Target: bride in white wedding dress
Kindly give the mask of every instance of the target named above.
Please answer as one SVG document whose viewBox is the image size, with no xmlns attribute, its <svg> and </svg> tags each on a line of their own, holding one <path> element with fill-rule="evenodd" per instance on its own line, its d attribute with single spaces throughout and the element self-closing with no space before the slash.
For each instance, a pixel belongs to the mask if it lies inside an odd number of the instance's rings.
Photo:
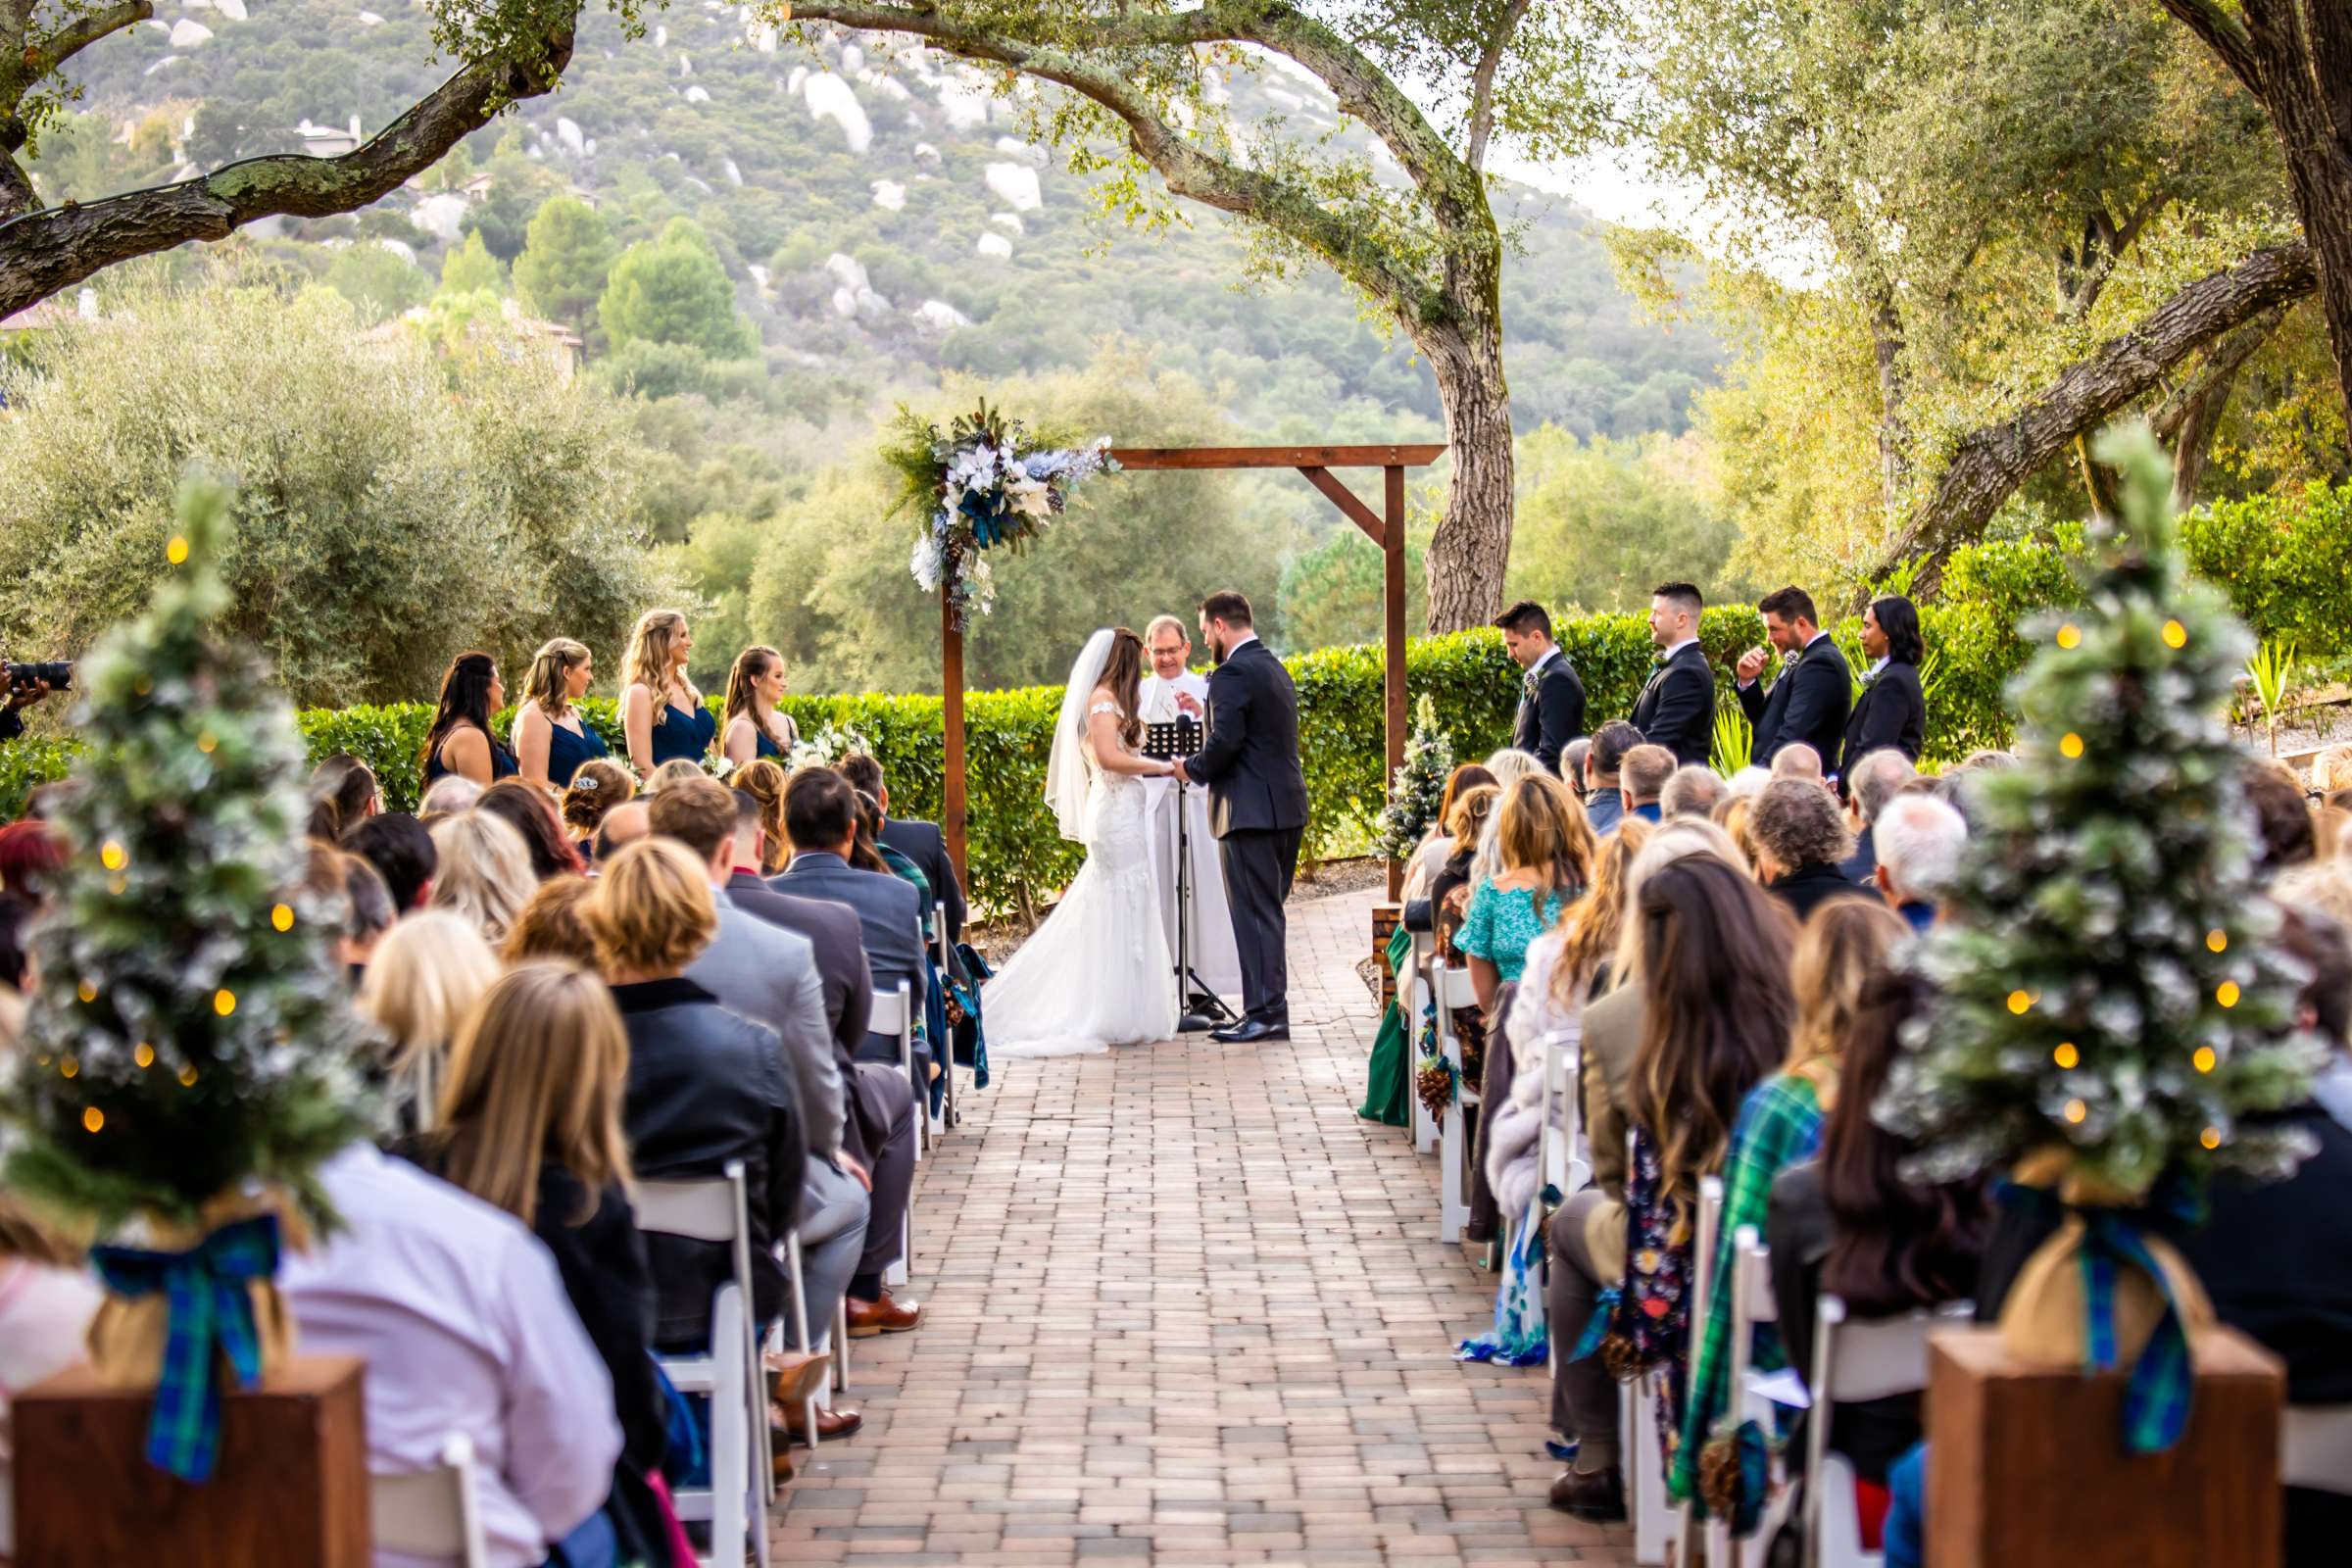
<svg viewBox="0 0 2352 1568">
<path fill-rule="evenodd" d="M 1096 631 L 1074 663 L 1053 739 L 1046 793 L 1065 836 L 1086 846 L 1086 863 L 1056 907 L 984 990 L 983 1016 L 989 1053 L 1004 1058 L 1104 1052 L 1110 1045 L 1167 1040 L 1179 1022 L 1178 998 L 1147 842 L 1145 777 L 1168 775 L 1172 764 L 1139 755 L 1138 690 L 1145 660 L 1142 641 L 1122 627 Z"/>
</svg>

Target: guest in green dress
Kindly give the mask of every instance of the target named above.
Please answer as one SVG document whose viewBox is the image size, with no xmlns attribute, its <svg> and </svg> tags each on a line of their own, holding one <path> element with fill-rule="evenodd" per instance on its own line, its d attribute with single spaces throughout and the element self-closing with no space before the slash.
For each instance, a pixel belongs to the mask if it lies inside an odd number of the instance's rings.
<svg viewBox="0 0 2352 1568">
<path fill-rule="evenodd" d="M 1476 885 L 1454 946 L 1467 958 L 1481 1010 L 1492 1015 L 1499 986 L 1521 977 L 1529 944 L 1553 926 L 1588 884 L 1597 845 L 1583 809 L 1563 782 L 1546 774 L 1530 774 L 1510 784 L 1494 809 L 1492 829 L 1498 871 Z"/>
</svg>

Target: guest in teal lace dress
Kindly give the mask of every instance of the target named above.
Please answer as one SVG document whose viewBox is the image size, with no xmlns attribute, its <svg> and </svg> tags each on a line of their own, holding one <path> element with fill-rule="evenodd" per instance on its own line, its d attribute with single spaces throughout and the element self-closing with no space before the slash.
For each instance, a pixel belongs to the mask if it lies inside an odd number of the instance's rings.
<svg viewBox="0 0 2352 1568">
<path fill-rule="evenodd" d="M 515 711 L 512 733 L 520 777 L 557 792 L 567 788 L 581 763 L 610 754 L 604 739 L 588 725 L 577 704 L 594 683 L 592 653 L 585 645 L 567 638 L 555 638 L 544 644 L 535 656 L 526 683 L 524 699 Z"/>
<path fill-rule="evenodd" d="M 439 778 L 455 774 L 482 786 L 517 771 L 514 756 L 491 736 L 491 716 L 505 702 L 505 689 L 494 660 L 487 653 L 469 652 L 457 657 L 444 674 L 435 714 L 421 757 L 423 784 L 428 789 Z"/>
<path fill-rule="evenodd" d="M 1482 1010 L 1492 1014 L 1498 987 L 1521 977 L 1528 946 L 1557 921 L 1588 884 L 1596 845 L 1582 808 L 1563 782 L 1546 774 L 1529 774 L 1510 784 L 1495 808 L 1492 829 L 1498 871 L 1476 886 L 1453 947 L 1467 958 Z"/>
<path fill-rule="evenodd" d="M 710 754 L 718 723 L 686 671 L 692 641 L 686 618 L 677 611 L 660 610 L 643 614 L 633 631 L 624 663 L 626 682 L 620 706 L 629 762 L 639 775 L 648 777 L 663 762 L 682 759 L 699 762 Z"/>
<path fill-rule="evenodd" d="M 786 690 L 785 662 L 777 651 L 764 645 L 745 649 L 734 662 L 728 679 L 721 720 L 722 752 L 737 766 L 762 757 L 786 763 L 798 737 L 794 721 L 777 708 Z"/>
</svg>

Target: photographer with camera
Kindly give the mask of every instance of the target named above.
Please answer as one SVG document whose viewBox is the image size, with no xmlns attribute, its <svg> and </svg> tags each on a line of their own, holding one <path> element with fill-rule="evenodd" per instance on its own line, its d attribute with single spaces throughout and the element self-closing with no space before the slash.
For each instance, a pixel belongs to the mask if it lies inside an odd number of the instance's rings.
<svg viewBox="0 0 2352 1568">
<path fill-rule="evenodd" d="M 41 702 L 53 691 L 66 689 L 71 683 L 72 663 L 65 662 L 11 663 L 0 660 L 0 670 L 5 670 L 9 688 L 8 700 L 0 708 L 0 742 L 23 735 L 24 725 L 17 710 Z"/>
</svg>

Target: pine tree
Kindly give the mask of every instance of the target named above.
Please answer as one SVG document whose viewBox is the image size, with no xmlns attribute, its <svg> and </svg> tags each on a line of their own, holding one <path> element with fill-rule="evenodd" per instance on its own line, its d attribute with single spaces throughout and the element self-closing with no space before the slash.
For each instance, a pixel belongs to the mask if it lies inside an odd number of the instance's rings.
<svg viewBox="0 0 2352 1568">
<path fill-rule="evenodd" d="M 1877 1115 L 1923 1145 L 1915 1175 L 1939 1182 L 2003 1168 L 2030 1156 L 2063 1166 L 2076 1200 L 2112 1205 L 2141 1203 L 2168 1177 L 2195 1187 L 2217 1169 L 2282 1176 L 2308 1152 L 2290 1131 L 2241 1124 L 2241 1115 L 2300 1101 L 2322 1056 L 2317 1040 L 2295 1030 L 2297 979 L 2271 942 L 2279 916 L 2262 897 L 2241 779 L 2246 759 L 2232 746 L 2222 710 L 2252 641 L 2214 589 L 2185 579 L 2176 538 L 2168 466 L 2144 427 L 2105 437 L 2099 455 L 2125 473 L 2122 521 L 2092 524 L 2096 558 L 2081 608 L 2040 616 L 2021 628 L 2041 649 L 2013 683 L 2022 765 L 1974 777 L 1972 837 L 1935 931 L 1907 960 L 1937 993 L 1913 1051 L 1898 1058 Z"/>
<path fill-rule="evenodd" d="M 25 1200 L 112 1231 L 136 1214 L 193 1227 L 207 1203 L 256 1181 L 287 1191 L 316 1218 L 326 1214 L 312 1172 L 323 1156 L 371 1129 L 358 1056 L 364 1040 L 327 943 L 343 909 L 305 891 L 303 752 L 288 705 L 252 653 L 215 641 L 207 624 L 229 601 L 218 568 L 230 498 L 220 485 L 193 480 L 183 489 L 168 558 L 182 568 L 163 580 L 144 618 L 114 630 L 80 664 L 85 749 L 60 821 L 74 848 L 53 914 L 40 923 L 34 945 L 40 976 L 22 1048 L 0 1092 L 7 1186 Z"/>
<path fill-rule="evenodd" d="M 605 289 L 615 250 L 604 218 L 586 203 L 569 196 L 554 196 L 543 204 L 528 225 L 525 247 L 514 265 L 514 283 L 540 315 L 584 329 L 592 323 L 597 301 Z"/>
<path fill-rule="evenodd" d="M 1391 785 L 1389 801 L 1379 817 L 1377 851 L 1386 858 L 1401 860 L 1408 858 L 1437 820 L 1446 781 L 1455 765 L 1449 736 L 1438 726 L 1432 699 L 1424 693 L 1416 708 L 1414 729 Z"/>
</svg>

